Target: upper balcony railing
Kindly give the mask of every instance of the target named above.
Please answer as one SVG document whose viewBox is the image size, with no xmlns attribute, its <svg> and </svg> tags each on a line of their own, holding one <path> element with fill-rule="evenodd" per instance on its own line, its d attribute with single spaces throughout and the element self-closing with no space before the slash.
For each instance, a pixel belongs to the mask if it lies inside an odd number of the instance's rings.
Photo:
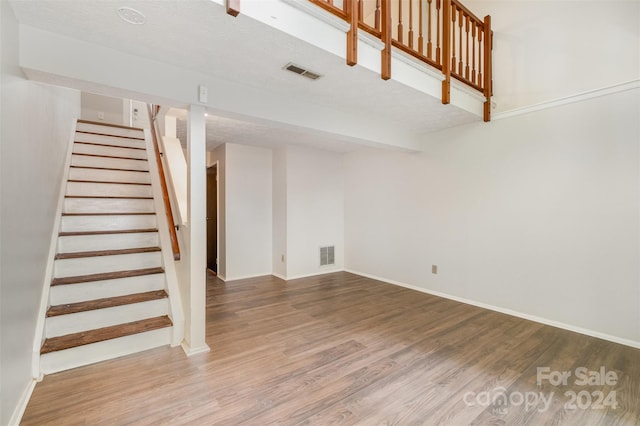
<svg viewBox="0 0 640 426">
<path fill-rule="evenodd" d="M 441 71 L 443 75 L 442 92 L 442 102 L 446 104 L 450 102 L 450 82 L 452 77 L 485 95 L 484 120 L 489 122 L 492 91 L 492 43 L 491 18 L 487 15 L 483 20 L 477 17 L 458 0 L 308 0 L 351 24 L 351 28 L 347 36 L 347 64 L 352 65 L 357 64 L 357 31 L 362 30 L 381 40 L 385 46 L 382 52 L 381 77 L 388 80 L 391 76 L 391 48 L 394 47 Z"/>
</svg>

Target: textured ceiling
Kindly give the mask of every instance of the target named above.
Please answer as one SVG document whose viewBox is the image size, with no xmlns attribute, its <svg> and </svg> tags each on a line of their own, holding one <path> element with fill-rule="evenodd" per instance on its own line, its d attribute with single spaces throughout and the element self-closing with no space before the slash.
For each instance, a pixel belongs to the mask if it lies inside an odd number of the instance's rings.
<svg viewBox="0 0 640 426">
<path fill-rule="evenodd" d="M 452 106 L 443 107 L 439 100 L 392 80 L 383 82 L 378 75 L 364 68 L 346 66 L 343 59 L 242 15 L 233 19 L 217 4 L 207 0 L 125 1 L 104 0 L 10 0 L 19 21 L 28 25 L 196 71 L 308 102 L 376 120 L 387 120 L 408 133 L 421 134 L 478 120 L 478 117 Z M 333 135 L 252 122 L 211 117 L 209 125 L 208 146 L 226 142 L 261 144 L 297 142 L 342 151 L 352 150 L 354 145 L 338 140 L 331 141 Z M 145 25 L 131 25 L 118 18 L 117 7 L 129 6 L 141 11 L 146 17 Z M 321 79 L 313 81 L 281 69 L 287 62 L 293 62 L 323 75 Z"/>
</svg>

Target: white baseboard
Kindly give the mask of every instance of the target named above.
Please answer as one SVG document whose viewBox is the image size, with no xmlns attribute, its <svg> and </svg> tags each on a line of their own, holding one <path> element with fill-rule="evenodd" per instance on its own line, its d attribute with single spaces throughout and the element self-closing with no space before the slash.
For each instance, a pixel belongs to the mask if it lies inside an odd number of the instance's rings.
<svg viewBox="0 0 640 426">
<path fill-rule="evenodd" d="M 193 348 L 187 343 L 184 340 L 181 344 L 181 346 L 186 355 L 189 357 L 199 354 L 208 352 L 210 351 L 210 347 L 209 346 L 205 344 L 201 346 Z"/>
<path fill-rule="evenodd" d="M 263 277 L 267 276 L 271 276 L 273 274 L 270 272 L 268 273 L 263 273 L 254 275 L 250 275 L 235 277 L 226 278 L 226 279 L 220 278 L 224 281 L 232 281 L 248 279 Z"/>
<path fill-rule="evenodd" d="M 32 378 L 24 390 L 12 415 L 9 421 L 8 426 L 18 426 L 20 423 L 25 411 L 34 389 L 37 381 Z"/>
<path fill-rule="evenodd" d="M 349 269 L 345 269 L 345 271 L 354 274 L 384 282 L 390 284 L 399 286 L 431 295 L 486 309 L 543 324 L 601 339 L 631 347 L 640 349 L 640 342 L 572 325 L 536 316 L 523 313 L 509 309 L 495 306 L 431 290 L 372 275 Z"/>
<path fill-rule="evenodd" d="M 311 277 L 330 274 L 333 273 L 341 272 L 345 272 L 345 268 L 341 268 L 339 269 L 335 269 L 318 272 L 307 274 L 303 274 L 299 275 L 289 276 L 282 278 L 288 281 L 298 279 Z"/>
</svg>

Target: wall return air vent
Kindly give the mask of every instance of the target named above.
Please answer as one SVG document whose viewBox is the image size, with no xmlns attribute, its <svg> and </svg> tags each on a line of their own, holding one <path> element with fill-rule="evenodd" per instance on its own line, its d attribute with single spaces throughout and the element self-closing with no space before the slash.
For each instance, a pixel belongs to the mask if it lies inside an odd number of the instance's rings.
<svg viewBox="0 0 640 426">
<path fill-rule="evenodd" d="M 325 247 L 320 247 L 320 266 L 336 265 L 335 264 L 335 246 L 329 246 Z"/>
<path fill-rule="evenodd" d="M 300 66 L 296 65 L 292 63 L 288 63 L 282 68 L 284 69 L 305 77 L 306 77 L 312 80 L 316 80 L 323 76 L 319 74 L 306 69 Z"/>
</svg>

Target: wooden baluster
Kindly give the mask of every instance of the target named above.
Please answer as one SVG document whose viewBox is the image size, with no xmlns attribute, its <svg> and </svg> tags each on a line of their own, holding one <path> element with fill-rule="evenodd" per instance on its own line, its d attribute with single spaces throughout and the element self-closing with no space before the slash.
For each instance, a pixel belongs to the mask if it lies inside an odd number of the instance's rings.
<svg viewBox="0 0 640 426">
<path fill-rule="evenodd" d="M 413 41 L 414 37 L 413 26 L 413 0 L 409 0 L 409 21 L 408 44 L 409 48 L 413 48 Z"/>
<path fill-rule="evenodd" d="M 427 57 L 431 59 L 432 59 L 432 38 L 431 33 L 432 31 L 431 12 L 431 8 L 432 0 L 427 0 L 427 6 L 428 10 L 427 15 Z"/>
<path fill-rule="evenodd" d="M 375 20 L 375 29 L 379 31 L 380 31 L 381 27 L 380 26 L 380 18 L 381 20 L 380 11 L 380 0 L 376 0 Z"/>
<path fill-rule="evenodd" d="M 451 35 L 455 27 L 452 24 L 451 18 L 452 20 L 451 11 L 452 7 L 451 0 L 442 0 L 443 4 L 443 28 L 442 67 L 442 72 L 444 76 L 442 84 L 442 104 L 450 104 L 450 82 L 451 78 L 450 57 L 451 56 L 450 43 Z"/>
<path fill-rule="evenodd" d="M 492 80 L 492 55 L 493 35 L 491 29 L 491 17 L 487 15 L 484 19 L 485 40 L 484 41 L 484 53 L 485 59 L 484 64 L 485 68 L 484 77 L 484 93 L 485 97 L 484 110 L 484 121 L 487 122 L 491 120 L 491 96 L 493 95 Z"/>
<path fill-rule="evenodd" d="M 403 43 L 403 34 L 402 13 L 402 4 L 403 0 L 399 0 L 398 3 L 399 16 L 399 20 L 397 28 L 397 40 L 401 43 Z"/>
<path fill-rule="evenodd" d="M 419 0 L 419 28 L 418 47 L 418 51 L 420 54 L 424 54 L 423 29 L 423 0 Z"/>
<path fill-rule="evenodd" d="M 364 0 L 358 0 L 358 21 L 360 22 L 364 22 L 364 12 L 363 8 L 364 4 Z"/>
<path fill-rule="evenodd" d="M 476 40 L 475 42 L 476 36 L 476 31 L 477 25 L 475 21 L 476 20 L 473 20 L 471 29 L 472 35 L 472 40 L 471 38 L 472 46 L 472 61 L 471 82 L 475 84 L 476 84 Z"/>
<path fill-rule="evenodd" d="M 465 15 L 465 20 L 466 42 L 466 46 L 465 44 L 466 50 L 465 74 L 465 78 L 469 81 L 469 74 L 470 70 L 469 63 L 469 41 L 470 21 L 470 17 L 467 15 Z"/>
<path fill-rule="evenodd" d="M 385 46 L 381 53 L 381 77 L 383 80 L 387 80 L 391 78 L 391 60 L 392 38 L 392 9 L 391 0 L 382 0 L 381 15 L 382 13 L 381 24 L 381 39 Z"/>
<path fill-rule="evenodd" d="M 358 37 L 357 33 L 358 29 L 358 0 L 345 0 L 344 4 L 347 15 L 347 19 L 350 25 L 350 29 L 347 34 L 346 61 L 347 65 L 354 66 L 357 62 L 357 55 Z"/>
<path fill-rule="evenodd" d="M 226 0 L 226 13 L 234 17 L 237 17 L 240 12 L 240 0 Z"/>
<path fill-rule="evenodd" d="M 463 51 L 462 47 L 463 37 L 463 24 L 464 18 L 463 11 L 461 8 L 459 11 L 458 28 L 459 26 L 459 52 L 458 75 L 463 76 Z"/>
<path fill-rule="evenodd" d="M 441 0 L 436 0 L 436 62 L 439 66 L 443 63 L 441 59 L 440 35 L 440 16 L 441 4 Z"/>
<path fill-rule="evenodd" d="M 452 47 L 451 66 L 451 70 L 455 72 L 457 63 L 456 56 L 456 33 L 455 35 L 456 27 L 455 23 L 456 21 L 456 8 L 455 4 L 451 4 L 451 27 L 452 41 L 451 45 Z"/>
<path fill-rule="evenodd" d="M 479 25 L 478 28 L 478 63 L 479 61 L 478 68 L 478 84 L 481 88 L 483 84 L 483 76 L 482 72 L 483 68 L 482 65 L 483 61 L 482 60 L 483 54 L 482 50 L 483 42 L 483 31 L 484 31 Z"/>
</svg>

